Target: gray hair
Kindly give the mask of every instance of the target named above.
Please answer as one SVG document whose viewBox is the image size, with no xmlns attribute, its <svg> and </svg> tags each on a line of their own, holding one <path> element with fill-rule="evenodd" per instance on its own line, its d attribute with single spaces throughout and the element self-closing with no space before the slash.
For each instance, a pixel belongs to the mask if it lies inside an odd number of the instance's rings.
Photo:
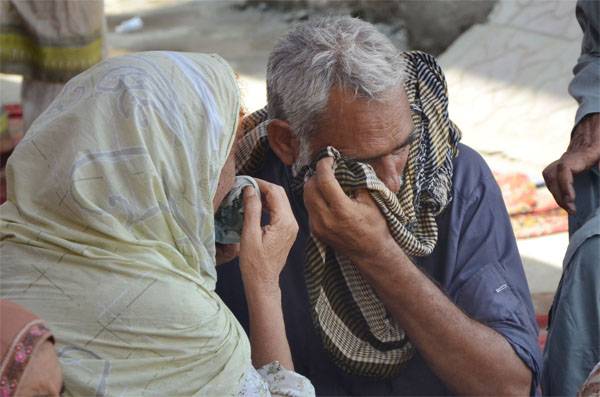
<svg viewBox="0 0 600 397">
<path fill-rule="evenodd" d="M 369 23 L 350 17 L 326 17 L 309 21 L 298 26 L 278 42 L 270 55 L 267 68 L 267 109 L 269 118 L 287 120 L 292 130 L 299 139 L 302 146 L 306 146 L 307 138 L 315 132 L 320 117 L 325 111 L 331 89 L 337 86 L 351 91 L 358 97 L 377 100 L 383 99 L 384 92 L 402 83 L 405 76 L 405 69 L 403 58 L 390 40 Z"/>
</svg>

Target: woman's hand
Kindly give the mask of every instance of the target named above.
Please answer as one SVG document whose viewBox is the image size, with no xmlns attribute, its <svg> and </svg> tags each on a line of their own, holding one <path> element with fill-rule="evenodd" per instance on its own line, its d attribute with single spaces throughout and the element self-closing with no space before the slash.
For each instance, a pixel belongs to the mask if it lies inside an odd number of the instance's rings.
<svg viewBox="0 0 600 397">
<path fill-rule="evenodd" d="M 216 264 L 219 265 L 230 262 L 234 259 L 239 256 L 239 249 L 240 243 L 234 244 L 223 244 L 215 243 L 216 253 Z"/>
<path fill-rule="evenodd" d="M 283 188 L 256 178 L 262 195 L 262 202 L 253 188 L 245 188 L 244 193 L 244 222 L 240 245 L 240 267 L 245 288 L 248 292 L 252 291 L 279 294 L 279 275 L 285 264 L 290 250 L 297 236 L 298 226 L 292 211 L 286 194 Z M 270 224 L 261 227 L 261 212 L 262 208 L 269 213 Z"/>
<path fill-rule="evenodd" d="M 240 266 L 248 307 L 250 327 L 250 337 L 253 365 L 258 368 L 273 361 L 279 361 L 285 368 L 293 370 L 293 363 L 286 335 L 281 304 L 281 292 L 279 286 L 279 275 L 285 264 L 290 249 L 296 238 L 298 227 L 285 192 L 280 186 L 256 179 L 262 195 L 262 203 L 256 191 L 252 187 L 244 189 L 244 221 L 240 245 Z M 270 223 L 261 227 L 261 218 L 262 208 L 269 213 Z"/>
</svg>

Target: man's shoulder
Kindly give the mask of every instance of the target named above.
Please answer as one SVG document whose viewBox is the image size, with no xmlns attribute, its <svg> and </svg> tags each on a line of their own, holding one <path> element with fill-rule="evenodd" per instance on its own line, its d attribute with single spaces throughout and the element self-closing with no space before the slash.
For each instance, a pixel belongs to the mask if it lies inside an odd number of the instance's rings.
<svg viewBox="0 0 600 397">
<path fill-rule="evenodd" d="M 286 174 L 286 167 L 283 163 L 277 156 L 270 147 L 269 147 L 265 154 L 262 166 L 257 170 L 256 174 L 251 176 L 260 178 L 272 183 L 285 187 L 287 185 Z"/>
<path fill-rule="evenodd" d="M 454 196 L 466 199 L 472 199 L 479 196 L 484 190 L 488 193 L 500 194 L 500 191 L 491 171 L 483 157 L 475 150 L 461 142 L 458 146 L 458 154 L 454 161 L 454 167 L 453 186 Z"/>
</svg>

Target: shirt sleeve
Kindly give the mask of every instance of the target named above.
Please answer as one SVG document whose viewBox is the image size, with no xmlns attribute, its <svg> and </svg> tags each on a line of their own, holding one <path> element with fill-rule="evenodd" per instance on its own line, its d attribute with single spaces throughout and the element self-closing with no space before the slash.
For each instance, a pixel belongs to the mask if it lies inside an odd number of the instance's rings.
<svg viewBox="0 0 600 397">
<path fill-rule="evenodd" d="M 258 369 L 258 372 L 264 381 L 268 386 L 271 397 L 315 397 L 315 390 L 311 382 L 305 377 L 293 371 L 288 370 L 283 367 L 277 362 L 273 362 Z"/>
<path fill-rule="evenodd" d="M 575 121 L 576 126 L 587 114 L 600 112 L 600 74 L 600 1 L 594 0 L 578 0 L 576 8 L 576 16 L 584 34 L 582 44 L 581 54 L 573 70 L 574 76 L 569 86 L 569 92 L 577 101 L 579 105 Z"/>
<path fill-rule="evenodd" d="M 542 387 L 545 395 L 566 395 L 575 396 L 592 368 L 600 359 L 600 297 L 600 266 L 598 266 L 598 254 L 600 250 L 600 234 L 586 240 L 577 250 L 568 263 L 559 287 L 552 307 L 548 337 L 544 354 L 544 367 L 542 381 Z"/>
<path fill-rule="evenodd" d="M 454 301 L 467 315 L 493 329 L 505 338 L 518 356 L 532 370 L 532 382 L 531 393 L 534 394 L 539 383 L 541 368 L 541 354 L 537 340 L 538 332 L 532 301 L 509 218 L 499 188 L 488 171 L 481 176 L 483 180 L 469 196 L 455 198 L 463 202 L 462 219 L 458 239 L 455 277 L 451 289 Z"/>
</svg>

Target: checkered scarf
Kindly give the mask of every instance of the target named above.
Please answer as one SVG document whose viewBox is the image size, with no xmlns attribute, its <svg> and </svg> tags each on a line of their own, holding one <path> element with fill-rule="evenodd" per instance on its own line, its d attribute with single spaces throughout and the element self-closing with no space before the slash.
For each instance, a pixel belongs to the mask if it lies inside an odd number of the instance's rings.
<svg viewBox="0 0 600 397">
<path fill-rule="evenodd" d="M 449 118 L 446 82 L 440 67 L 432 56 L 417 51 L 405 53 L 407 74 L 405 88 L 411 107 L 412 119 L 418 135 L 411 144 L 402 187 L 398 194 L 391 192 L 377 177 L 371 166 L 345 158 L 333 147 L 324 148 L 309 166 L 300 171 L 295 184 L 301 189 L 305 174 L 314 172 L 317 161 L 325 157 L 334 157 L 334 175 L 346 193 L 358 189 L 367 189 L 385 217 L 393 237 L 407 255 L 417 257 L 430 255 L 437 243 L 437 226 L 435 218 L 451 202 L 453 163 L 461 133 Z M 338 366 L 353 374 L 383 378 L 396 376 L 404 365 L 413 355 L 414 349 L 404 332 L 387 312 L 371 287 L 363 278 L 354 264 L 312 236 L 308 240 L 306 251 L 305 277 L 315 327 L 321 336 L 324 346 Z M 268 149 L 267 130 L 268 121 L 266 111 L 262 110 L 247 117 L 242 126 L 247 132 L 238 147 L 236 155 L 238 173 L 251 175 L 261 167 Z"/>
</svg>

